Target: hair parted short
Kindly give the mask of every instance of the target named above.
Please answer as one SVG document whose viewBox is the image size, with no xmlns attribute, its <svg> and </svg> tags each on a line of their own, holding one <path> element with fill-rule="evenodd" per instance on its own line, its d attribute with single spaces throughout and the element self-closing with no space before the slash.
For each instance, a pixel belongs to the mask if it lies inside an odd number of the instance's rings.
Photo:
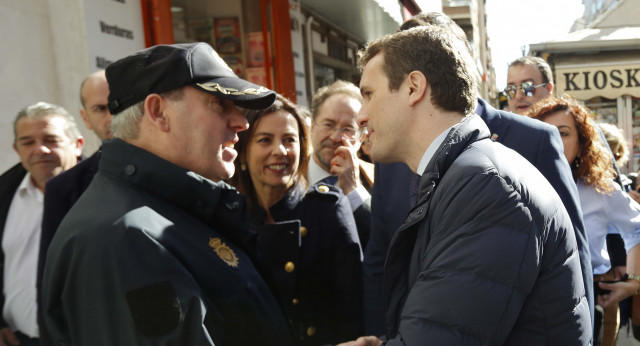
<svg viewBox="0 0 640 346">
<path fill-rule="evenodd" d="M 582 179 L 587 186 L 593 186 L 600 193 L 610 192 L 613 188 L 610 183 L 610 179 L 615 178 L 615 173 L 612 167 L 612 158 L 609 152 L 601 143 L 596 127 L 598 126 L 592 118 L 591 113 L 588 109 L 576 100 L 567 95 L 558 98 L 554 97 L 545 98 L 534 105 L 526 115 L 543 121 L 546 116 L 559 111 L 564 111 L 571 116 L 574 120 L 578 134 L 580 148 L 575 160 L 569 163 L 573 174 L 574 179 Z"/>
<path fill-rule="evenodd" d="M 14 144 L 17 139 L 17 125 L 20 119 L 26 118 L 29 119 L 41 119 L 48 116 L 53 116 L 65 119 L 64 132 L 70 140 L 74 141 L 82 137 L 81 133 L 73 116 L 63 107 L 53 104 L 45 102 L 38 102 L 20 110 L 15 118 L 13 126 L 14 134 Z"/>
<path fill-rule="evenodd" d="M 554 83 L 553 79 L 553 75 L 549 64 L 543 59 L 539 57 L 531 56 L 525 56 L 516 59 L 509 64 L 509 70 L 513 66 L 517 66 L 532 65 L 536 66 L 541 73 L 542 77 L 542 82 L 545 83 L 550 83 L 548 82 Z"/>
<path fill-rule="evenodd" d="M 387 35 L 368 43 L 364 49 L 360 51 L 358 65 L 362 70 L 371 59 L 379 54 L 383 54 L 383 70 L 389 82 L 389 87 L 391 91 L 397 90 L 408 75 L 414 71 L 419 71 L 425 76 L 432 90 L 432 103 L 443 110 L 457 112 L 467 115 L 474 112 L 477 104 L 477 94 L 478 82 L 476 68 L 474 61 L 468 50 L 466 40 L 459 39 L 450 29 L 436 26 L 418 26 L 391 35 Z"/>
<path fill-rule="evenodd" d="M 357 100 L 361 103 L 363 102 L 363 99 L 359 89 L 355 84 L 342 80 L 337 80 L 329 85 L 319 88 L 314 95 L 312 99 L 312 103 L 311 107 L 312 113 L 312 120 L 316 120 L 318 112 L 320 108 L 328 98 L 334 95 L 339 94 L 343 94 L 351 97 Z"/>
<path fill-rule="evenodd" d="M 144 113 L 144 100 L 123 110 L 123 111 L 112 117 L 111 126 L 114 138 L 118 138 L 123 140 L 132 139 L 137 139 L 139 134 L 139 125 Z M 184 87 L 183 87 L 166 92 L 159 94 L 159 95 L 172 101 L 181 101 L 184 95 Z"/>
<path fill-rule="evenodd" d="M 244 110 L 243 112 L 249 123 L 249 130 L 238 133 L 239 140 L 234 146 L 238 153 L 238 156 L 234 163 L 236 169 L 233 177 L 229 179 L 228 183 L 234 186 L 238 191 L 246 196 L 250 206 L 258 204 L 257 194 L 252 182 L 249 170 L 246 166 L 246 156 L 249 143 L 253 137 L 258 124 L 264 115 L 281 111 L 287 112 L 295 118 L 298 125 L 300 149 L 299 165 L 296 174 L 291 178 L 305 189 L 308 187 L 307 179 L 308 165 L 308 160 L 310 152 L 309 133 L 306 123 L 307 111 L 278 93 L 276 99 L 271 106 L 263 110 Z"/>
</svg>

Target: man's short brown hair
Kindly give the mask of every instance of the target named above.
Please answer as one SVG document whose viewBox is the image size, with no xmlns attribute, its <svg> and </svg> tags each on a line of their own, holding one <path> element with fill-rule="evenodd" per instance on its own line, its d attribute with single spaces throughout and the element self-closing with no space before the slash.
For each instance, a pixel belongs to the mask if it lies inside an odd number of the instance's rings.
<svg viewBox="0 0 640 346">
<path fill-rule="evenodd" d="M 553 83 L 553 75 L 549 64 L 543 59 L 539 57 L 531 56 L 525 56 L 516 59 L 509 64 L 509 70 L 513 66 L 517 66 L 532 65 L 536 66 L 540 72 L 542 76 L 542 82 L 545 83 L 549 83 L 549 82 Z"/>
<path fill-rule="evenodd" d="M 391 91 L 397 90 L 411 71 L 418 71 L 424 74 L 432 89 L 431 102 L 443 110 L 469 114 L 474 112 L 477 104 L 477 90 L 478 82 L 474 75 L 475 64 L 468 50 L 465 42 L 455 36 L 450 30 L 433 26 L 425 26 L 413 28 L 380 38 L 369 43 L 364 50 L 360 50 L 358 64 L 361 69 L 376 55 L 383 53 L 383 69 L 389 81 L 389 87 Z"/>
</svg>

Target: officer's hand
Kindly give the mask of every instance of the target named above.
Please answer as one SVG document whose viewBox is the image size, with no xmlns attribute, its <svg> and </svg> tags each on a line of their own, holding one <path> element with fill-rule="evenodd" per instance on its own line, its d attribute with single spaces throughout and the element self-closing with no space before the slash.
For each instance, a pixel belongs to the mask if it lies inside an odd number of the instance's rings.
<svg viewBox="0 0 640 346">
<path fill-rule="evenodd" d="M 15 346 L 20 345 L 20 343 L 16 336 L 13 332 L 10 327 L 0 328 L 0 346 Z"/>
<path fill-rule="evenodd" d="M 338 185 L 342 190 L 345 195 L 356 189 L 360 184 L 359 173 L 359 164 L 356 147 L 344 134 L 341 139 L 343 145 L 337 148 L 333 158 L 330 163 L 331 166 L 330 173 L 338 177 Z"/>
<path fill-rule="evenodd" d="M 382 344 L 382 340 L 381 340 L 374 336 L 363 336 L 354 341 L 351 341 L 343 343 L 336 345 L 337 346 L 378 346 Z"/>
</svg>

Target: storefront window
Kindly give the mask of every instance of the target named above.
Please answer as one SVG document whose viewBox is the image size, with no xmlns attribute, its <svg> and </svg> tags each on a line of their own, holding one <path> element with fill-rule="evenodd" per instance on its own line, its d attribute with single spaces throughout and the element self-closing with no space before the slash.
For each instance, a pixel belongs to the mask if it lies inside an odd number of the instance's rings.
<svg viewBox="0 0 640 346">
<path fill-rule="evenodd" d="M 207 1 L 191 0 L 171 0 L 171 8 L 174 36 L 176 43 L 199 42 L 209 43 L 233 70 L 238 75 L 261 85 L 266 85 L 266 75 L 264 67 L 264 51 L 259 2 L 255 0 L 234 1 L 214 0 Z M 243 5 L 254 10 L 243 10 Z"/>
<path fill-rule="evenodd" d="M 632 147 L 633 152 L 632 155 L 633 171 L 636 172 L 640 169 L 640 98 L 631 97 L 631 114 L 633 123 L 633 127 L 632 134 L 633 132 Z"/>
<path fill-rule="evenodd" d="M 335 81 L 338 77 L 336 75 L 336 69 L 330 67 L 325 65 L 316 63 L 314 64 L 315 78 L 315 85 L 317 89 L 323 86 L 328 85 Z"/>
<path fill-rule="evenodd" d="M 585 105 L 595 114 L 595 118 L 597 122 L 602 122 L 612 124 L 618 126 L 617 111 L 617 105 L 615 99 L 609 99 L 601 97 L 595 97 L 587 101 L 585 101 Z"/>
</svg>

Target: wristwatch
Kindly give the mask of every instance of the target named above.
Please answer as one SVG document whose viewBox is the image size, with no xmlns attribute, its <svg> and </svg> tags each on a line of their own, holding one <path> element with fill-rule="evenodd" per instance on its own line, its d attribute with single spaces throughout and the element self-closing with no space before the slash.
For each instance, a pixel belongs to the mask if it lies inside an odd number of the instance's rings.
<svg viewBox="0 0 640 346">
<path fill-rule="evenodd" d="M 622 281 L 626 281 L 633 280 L 638 281 L 640 284 L 640 275 L 626 274 L 625 274 L 622 279 Z M 638 295 L 636 294 L 640 293 L 640 288 L 633 294 Z"/>
</svg>

